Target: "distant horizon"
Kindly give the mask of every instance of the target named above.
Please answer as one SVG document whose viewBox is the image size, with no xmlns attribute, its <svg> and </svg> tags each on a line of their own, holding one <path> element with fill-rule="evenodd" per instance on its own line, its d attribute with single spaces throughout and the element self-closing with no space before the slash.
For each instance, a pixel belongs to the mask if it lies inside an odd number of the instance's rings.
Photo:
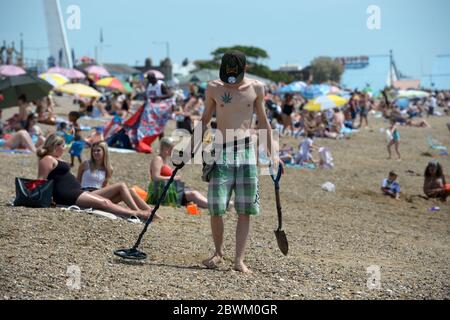
<svg viewBox="0 0 450 320">
<path fill-rule="evenodd" d="M 98 47 L 99 63 L 121 63 L 133 66 L 142 66 L 149 56 L 156 66 L 167 56 L 165 43 L 169 42 L 171 62 L 181 64 L 186 57 L 191 61 L 212 59 L 210 53 L 217 48 L 235 45 L 246 45 L 259 47 L 267 51 L 270 58 L 261 61 L 272 69 L 277 69 L 286 64 L 306 67 L 315 57 L 322 56 L 336 57 L 389 55 L 391 48 L 399 71 L 410 78 L 420 78 L 431 73 L 433 62 L 437 55 L 450 55 L 450 44 L 447 40 L 450 23 L 447 15 L 450 10 L 450 0 L 417 0 L 413 2 L 405 0 L 390 1 L 386 0 L 323 0 L 319 3 L 289 0 L 276 1 L 262 0 L 257 3 L 247 1 L 229 0 L 225 7 L 221 1 L 195 0 L 191 1 L 173 0 L 154 3 L 142 0 L 89 1 L 85 0 L 60 0 L 64 19 L 68 18 L 67 8 L 71 5 L 79 6 L 81 14 L 81 28 L 77 30 L 66 30 L 71 49 L 75 49 L 76 59 L 86 55 L 95 59 L 95 47 Z M 26 58 L 47 61 L 48 48 L 42 0 L 0 0 L 0 4 L 9 13 L 0 19 L 0 41 L 14 42 L 19 47 L 20 33 L 23 33 Z M 372 4 L 380 8 L 380 30 L 369 30 L 366 24 L 370 16 L 366 11 Z M 229 8 L 240 8 L 232 12 L 232 18 L 222 18 L 224 10 L 230 15 Z M 104 43 L 100 47 L 100 32 L 102 28 Z"/>
</svg>

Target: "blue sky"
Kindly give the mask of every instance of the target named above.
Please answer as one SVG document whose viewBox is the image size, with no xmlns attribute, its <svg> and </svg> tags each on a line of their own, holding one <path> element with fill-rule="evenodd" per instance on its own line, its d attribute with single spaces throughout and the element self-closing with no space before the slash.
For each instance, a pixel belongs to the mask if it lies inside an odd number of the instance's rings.
<svg viewBox="0 0 450 320">
<path fill-rule="evenodd" d="M 166 56 L 165 46 L 154 41 L 168 41 L 170 45 L 170 54 L 173 61 L 180 62 L 186 57 L 190 59 L 209 59 L 211 51 L 218 47 L 239 44 L 258 46 L 268 51 L 271 58 L 264 62 L 274 69 L 285 63 L 294 63 L 305 66 L 315 57 L 320 55 L 339 56 L 386 54 L 393 48 L 397 65 L 403 73 L 415 77 L 431 72 L 433 57 L 437 54 L 450 53 L 449 33 L 450 29 L 450 0 L 321 0 L 315 1 L 295 0 L 89 0 L 61 0 L 64 19 L 69 18 L 65 11 L 69 5 L 79 5 L 81 12 L 81 30 L 67 30 L 69 43 L 75 50 L 77 57 L 84 55 L 94 56 L 96 46 L 99 42 L 100 28 L 103 28 L 105 48 L 99 53 L 102 62 L 142 63 L 148 55 L 157 63 Z M 46 31 L 42 0 L 0 0 L 0 40 L 19 42 L 19 34 L 23 32 L 27 58 L 46 58 L 48 54 Z M 369 30 L 365 24 L 369 16 L 366 11 L 369 5 L 378 5 L 381 10 L 381 30 Z"/>
</svg>

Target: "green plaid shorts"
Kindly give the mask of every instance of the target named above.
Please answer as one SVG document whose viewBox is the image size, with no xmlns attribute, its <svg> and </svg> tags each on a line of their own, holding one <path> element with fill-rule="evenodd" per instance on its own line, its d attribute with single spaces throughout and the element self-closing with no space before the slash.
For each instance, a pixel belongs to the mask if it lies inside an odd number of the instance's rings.
<svg viewBox="0 0 450 320">
<path fill-rule="evenodd" d="M 223 161 L 216 161 L 216 165 L 211 174 L 208 191 L 208 205 L 210 215 L 224 215 L 227 209 L 233 190 L 235 194 L 235 209 L 238 214 L 253 215 L 259 215 L 259 200 L 257 168 L 254 146 L 250 145 L 240 148 L 234 149 L 233 147 L 224 149 L 218 156 Z"/>
</svg>

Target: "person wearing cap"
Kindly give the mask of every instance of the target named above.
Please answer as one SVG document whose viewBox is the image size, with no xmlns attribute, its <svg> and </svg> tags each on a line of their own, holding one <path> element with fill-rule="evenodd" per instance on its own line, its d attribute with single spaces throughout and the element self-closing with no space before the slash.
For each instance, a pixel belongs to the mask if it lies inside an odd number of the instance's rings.
<svg viewBox="0 0 450 320">
<path fill-rule="evenodd" d="M 386 177 L 382 182 L 381 189 L 384 195 L 388 195 L 397 200 L 400 198 L 400 186 L 398 182 L 396 180 L 398 176 L 394 171 L 390 171 L 387 179 Z"/>
<path fill-rule="evenodd" d="M 446 201 L 448 196 L 450 196 L 450 184 L 446 184 L 446 181 L 442 166 L 439 162 L 435 161 L 430 161 L 427 166 L 424 175 L 424 184 L 423 189 L 426 196 L 430 198 L 439 198 L 443 201 Z"/>
<path fill-rule="evenodd" d="M 223 237 L 224 229 L 223 216 L 227 211 L 233 190 L 235 194 L 234 206 L 238 215 L 236 230 L 236 250 L 234 262 L 234 269 L 243 272 L 250 272 L 249 268 L 244 264 L 245 252 L 250 226 L 250 217 L 259 215 L 259 200 L 256 158 L 254 147 L 251 137 L 252 121 L 256 112 L 258 127 L 265 130 L 268 154 L 272 157 L 272 163 L 276 169 L 279 163 L 278 152 L 272 152 L 272 130 L 266 115 L 264 99 L 264 86 L 261 82 L 245 78 L 246 64 L 246 56 L 240 51 L 231 51 L 224 54 L 222 58 L 220 70 L 220 79 L 214 80 L 208 83 L 205 96 L 205 109 L 200 123 L 196 126 L 191 142 L 191 148 L 195 149 L 195 132 L 200 129 L 203 137 L 214 113 L 216 117 L 216 133 L 213 147 L 215 163 L 205 179 L 209 180 L 208 197 L 208 206 L 211 219 L 211 227 L 215 250 L 214 255 L 202 262 L 208 268 L 216 268 L 223 260 L 224 253 L 223 246 Z"/>
<path fill-rule="evenodd" d="M 162 80 L 158 80 L 154 72 L 150 72 L 147 77 L 148 81 L 148 86 L 146 91 L 147 99 L 151 101 L 151 102 L 155 102 L 171 98 L 173 96 L 172 95 Z"/>
</svg>

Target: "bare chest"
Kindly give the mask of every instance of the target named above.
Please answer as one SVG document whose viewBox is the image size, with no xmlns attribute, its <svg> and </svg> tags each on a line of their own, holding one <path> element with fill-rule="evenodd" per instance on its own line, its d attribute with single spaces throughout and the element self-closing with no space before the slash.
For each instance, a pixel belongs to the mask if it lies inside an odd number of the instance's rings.
<svg viewBox="0 0 450 320">
<path fill-rule="evenodd" d="M 254 106 L 257 96 L 253 88 L 249 86 L 245 89 L 241 90 L 227 90 L 226 88 L 222 88 L 216 92 L 214 99 L 216 103 L 216 111 L 219 113 L 224 112 L 236 112 L 253 113 Z"/>
</svg>

